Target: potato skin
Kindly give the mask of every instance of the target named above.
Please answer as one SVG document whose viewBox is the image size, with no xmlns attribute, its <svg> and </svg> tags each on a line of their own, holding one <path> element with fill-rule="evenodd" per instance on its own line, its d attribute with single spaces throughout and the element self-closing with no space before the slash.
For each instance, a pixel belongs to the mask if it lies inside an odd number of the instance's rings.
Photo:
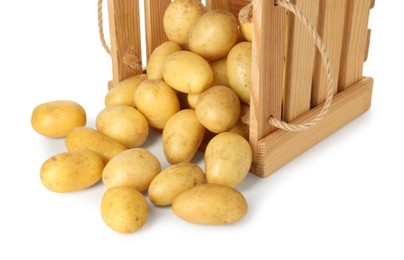
<svg viewBox="0 0 404 260">
<path fill-rule="evenodd" d="M 236 222 L 243 218 L 247 212 L 248 208 L 247 203 L 243 195 L 235 189 L 228 186 L 217 184 L 200 184 L 182 193 L 176 197 L 172 205 L 172 209 L 176 215 L 184 220 L 192 223 L 217 225 L 220 224 L 228 224 Z"/>
<path fill-rule="evenodd" d="M 227 60 L 227 73 L 230 87 L 234 90 L 242 101 L 247 104 L 250 104 L 250 96 L 252 81 L 251 77 L 252 63 L 252 42 L 242 42 L 235 45 L 231 50 L 228 55 Z"/>
<path fill-rule="evenodd" d="M 125 105 L 135 107 L 134 98 L 134 94 L 140 83 L 147 79 L 147 74 L 139 74 L 122 81 L 116 85 L 116 86 L 109 90 L 105 98 L 105 106 L 108 107 L 118 105 Z"/>
<path fill-rule="evenodd" d="M 61 153 L 51 157 L 45 161 L 41 168 L 40 173 L 41 180 L 44 186 L 51 191 L 60 193 L 71 192 L 85 189 L 95 184 L 100 180 L 104 166 L 104 161 L 102 155 L 92 150 L 80 150 L 62 153 Z"/>
<path fill-rule="evenodd" d="M 169 119 L 163 131 L 162 137 L 164 154 L 168 162 L 172 164 L 176 164 L 182 162 L 187 162 L 191 161 L 202 141 L 205 133 L 205 128 L 198 120 L 194 110 L 190 109 L 186 109 L 178 112 Z"/>
<path fill-rule="evenodd" d="M 226 185 L 231 187 L 235 187 L 238 185 L 244 180 L 250 169 L 252 161 L 252 148 L 245 138 L 237 134 L 228 132 L 224 132 L 214 137 L 208 144 L 205 153 L 205 167 L 207 182 Z"/>
<path fill-rule="evenodd" d="M 113 157 L 119 153 L 127 150 L 127 147 L 120 143 L 104 135 L 93 129 L 86 127 L 77 127 L 70 131 L 66 137 L 65 142 L 66 146 L 69 151 L 72 151 L 84 149 L 90 149 L 98 152 L 103 155 L 105 162 L 107 162 Z"/>
<path fill-rule="evenodd" d="M 159 161 L 152 153 L 145 149 L 141 148 L 132 148 L 117 155 L 108 162 L 103 171 L 102 176 L 103 183 L 109 188 L 121 186 L 127 186 L 132 187 L 141 192 L 147 190 L 154 177 L 161 171 L 161 166 Z"/>
<path fill-rule="evenodd" d="M 188 36 L 190 31 L 193 27 L 197 21 L 207 10 L 199 0 L 175 0 L 168 6 L 165 12 L 163 20 L 163 24 L 164 30 L 169 40 L 173 41 L 181 45 L 187 44 L 188 40 Z"/>
<path fill-rule="evenodd" d="M 225 57 L 214 61 L 210 63 L 213 71 L 214 73 L 214 79 L 212 83 L 212 86 L 219 86 L 217 85 L 225 86 L 229 86 L 229 84 L 227 74 L 227 57 Z"/>
<path fill-rule="evenodd" d="M 229 12 L 221 10 L 211 10 L 200 17 L 195 25 L 192 29 L 189 35 L 188 45 L 191 51 L 196 53 L 208 60 L 215 60 L 226 56 L 230 50 L 237 42 L 239 30 L 238 29 L 238 20 Z"/>
<path fill-rule="evenodd" d="M 34 108 L 31 118 L 31 124 L 35 131 L 44 136 L 54 138 L 63 137 L 67 135 L 69 131 L 76 127 L 82 126 L 86 126 L 86 113 L 82 106 L 75 102 L 67 100 L 57 100 L 59 101 L 54 101 L 43 103 Z"/>
<path fill-rule="evenodd" d="M 107 225 L 113 230 L 119 233 L 125 234 L 128 233 L 133 233 L 143 227 L 146 222 L 148 215 L 148 207 L 147 202 L 143 195 L 135 189 L 130 187 L 114 187 L 109 189 L 104 193 L 101 204 L 101 213 L 103 221 Z"/>
<path fill-rule="evenodd" d="M 156 80 L 162 80 L 163 78 L 163 66 L 168 56 L 175 52 L 180 51 L 182 50 L 180 45 L 172 41 L 167 41 L 158 46 L 153 52 L 150 56 L 147 66 L 147 75 L 149 79 Z"/>
<path fill-rule="evenodd" d="M 185 191 L 197 185 L 204 183 L 205 179 L 205 176 L 202 170 L 198 165 L 190 163 L 180 163 L 171 166 L 160 172 L 153 180 L 150 185 L 148 190 L 148 194 L 149 198 L 154 205 L 159 206 L 164 206 L 171 205 L 176 196 Z"/>
<path fill-rule="evenodd" d="M 173 115 L 180 110 L 180 104 L 177 96 L 175 91 L 168 85 L 164 81 L 160 80 L 146 80 L 141 83 L 136 92 L 134 97 L 136 106 L 139 111 L 145 116 L 148 122 L 149 126 L 158 129 L 163 129 L 168 119 Z"/>
<path fill-rule="evenodd" d="M 126 147 L 131 148 L 137 147 L 141 145 L 146 141 L 148 134 L 149 129 L 147 121 L 145 117 L 136 109 L 132 107 L 128 106 L 120 105 L 104 108 L 98 115 L 96 119 L 96 127 L 99 132 L 125 145 Z"/>
<path fill-rule="evenodd" d="M 240 103 L 239 99 L 232 89 L 224 86 L 213 86 L 203 93 L 199 97 L 195 107 L 196 116 L 201 123 L 205 127 L 212 132 L 219 133 L 227 131 L 234 127 L 238 120 L 240 116 Z"/>
<path fill-rule="evenodd" d="M 188 51 L 180 51 L 172 54 L 167 58 L 164 64 L 163 73 L 163 77 L 165 81 L 170 86 L 178 91 L 189 94 L 188 93 L 197 94 L 201 93 L 210 87 L 213 81 L 213 71 L 209 63 L 204 59 L 200 56 L 192 52 Z"/>
</svg>

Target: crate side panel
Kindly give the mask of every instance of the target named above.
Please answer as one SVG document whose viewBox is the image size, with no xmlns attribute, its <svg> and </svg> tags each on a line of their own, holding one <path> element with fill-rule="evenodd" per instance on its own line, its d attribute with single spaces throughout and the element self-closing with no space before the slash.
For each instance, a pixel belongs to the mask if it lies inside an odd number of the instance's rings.
<svg viewBox="0 0 404 260">
<path fill-rule="evenodd" d="M 305 27 L 293 14 L 289 14 L 289 27 L 288 46 L 286 68 L 285 91 L 285 100 L 283 114 L 283 120 L 289 122 L 306 112 L 310 110 L 311 99 L 312 79 L 316 48 L 312 38 Z M 291 2 L 298 6 L 308 19 L 312 25 L 316 28 L 320 0 L 294 0 Z"/>
<path fill-rule="evenodd" d="M 253 74 L 252 77 L 252 84 L 250 106 L 250 140 L 253 150 L 254 158 L 256 158 L 258 141 L 262 138 L 275 130 L 267 121 L 270 115 L 281 120 L 282 108 L 282 100 L 283 78 L 285 51 L 286 19 L 286 12 L 281 6 L 275 6 L 273 1 L 261 0 L 254 0 L 253 28 L 252 67 Z"/>
<path fill-rule="evenodd" d="M 113 67 L 113 74 L 112 85 L 114 86 L 123 80 L 137 74 L 141 73 L 142 69 L 141 66 L 133 68 L 124 63 L 125 55 L 133 55 L 140 60 L 142 56 L 141 53 L 140 28 L 139 5 L 137 0 L 109 0 L 108 4 L 111 46 L 111 55 Z"/>
<path fill-rule="evenodd" d="M 340 60 L 343 41 L 347 7 L 348 0 L 329 0 L 327 1 L 321 1 L 319 28 L 319 33 L 327 49 L 333 68 L 333 72 L 335 85 L 338 86 L 338 78 L 340 67 Z M 313 78 L 313 85 L 311 102 L 311 106 L 314 107 L 322 103 L 326 100 L 328 90 L 327 73 L 325 69 L 319 52 L 316 52 L 316 57 L 315 68 Z M 337 92 L 337 87 L 334 91 Z"/>
<path fill-rule="evenodd" d="M 145 17 L 146 35 L 147 57 L 148 60 L 154 49 L 164 42 L 168 40 L 164 30 L 163 21 L 164 13 L 167 7 L 171 2 L 171 0 L 145 0 Z"/>
<path fill-rule="evenodd" d="M 349 1 L 347 8 L 347 16 L 345 26 L 345 31 L 344 33 L 345 37 L 342 50 L 339 79 L 338 91 L 342 91 L 347 87 L 352 85 L 363 78 L 363 66 L 367 55 L 368 25 L 369 15 L 373 2 L 372 0 L 356 0 L 354 1 Z"/>
<path fill-rule="evenodd" d="M 206 3 L 207 9 L 210 10 L 218 10 L 216 9 L 228 11 L 230 12 L 230 0 L 207 0 Z"/>
</svg>

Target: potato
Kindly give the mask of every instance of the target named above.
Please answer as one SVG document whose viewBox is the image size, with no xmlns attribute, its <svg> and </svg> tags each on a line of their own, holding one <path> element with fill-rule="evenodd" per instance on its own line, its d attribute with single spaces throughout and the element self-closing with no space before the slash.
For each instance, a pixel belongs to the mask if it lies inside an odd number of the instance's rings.
<svg viewBox="0 0 404 260">
<path fill-rule="evenodd" d="M 249 42 L 241 42 L 234 46 L 229 53 L 227 57 L 227 73 L 230 87 L 236 92 L 239 97 L 244 103 L 249 104 L 250 102 L 250 96 L 252 80 L 251 78 L 252 62 L 252 44 Z"/>
<path fill-rule="evenodd" d="M 62 137 L 66 136 L 69 131 L 74 128 L 80 126 L 86 126 L 86 115 L 85 111 L 82 106 L 75 102 L 71 101 L 63 100 L 57 101 L 47 102 L 39 105 L 33 110 L 31 119 L 31 123 L 35 131 L 42 135 L 49 137 Z"/>
<path fill-rule="evenodd" d="M 134 76 L 120 82 L 116 86 L 109 90 L 105 98 L 105 106 L 108 107 L 118 105 L 125 105 L 135 107 L 134 98 L 133 100 L 134 94 L 140 83 L 147 79 L 147 74 L 140 74 L 135 76 Z"/>
<path fill-rule="evenodd" d="M 246 122 L 244 121 L 249 120 L 249 116 L 250 108 L 249 106 L 243 104 L 241 107 L 240 119 L 239 119 L 237 123 L 229 132 L 237 133 L 238 134 L 242 136 L 247 140 L 249 140 L 249 124 Z"/>
<path fill-rule="evenodd" d="M 197 185 L 204 183 L 205 180 L 205 176 L 201 168 L 197 165 L 189 163 L 181 163 L 170 166 L 158 174 L 153 180 L 150 185 L 148 190 L 148 194 L 149 198 L 154 205 L 159 206 L 164 206 L 171 205 L 174 199 L 181 193 Z"/>
<path fill-rule="evenodd" d="M 240 103 L 239 99 L 235 93 L 230 88 L 223 86 L 214 86 L 209 89 L 202 94 L 199 98 L 196 105 L 195 109 L 196 115 L 199 121 L 210 131 L 215 133 L 219 133 L 230 130 L 237 122 L 239 118 L 240 114 Z"/>
<path fill-rule="evenodd" d="M 78 151 L 64 152 L 51 157 L 42 165 L 40 172 L 41 181 L 46 188 L 54 192 L 59 192 L 61 193 L 82 190 L 96 184 L 101 178 L 102 173 L 104 166 L 103 156 L 97 152 L 90 150 L 80 150 Z"/>
<path fill-rule="evenodd" d="M 181 45 L 188 43 L 188 38 L 189 32 L 194 25 L 197 21 L 207 10 L 199 0 L 174 0 L 167 8 L 164 14 L 163 23 L 164 30 L 169 40 L 177 43 Z"/>
<path fill-rule="evenodd" d="M 65 142 L 66 146 L 69 151 L 72 151 L 84 149 L 90 149 L 99 152 L 104 158 L 106 162 L 119 153 L 127 150 L 127 147 L 120 143 L 100 133 L 93 129 L 85 127 L 77 127 L 70 131 L 66 137 Z"/>
<path fill-rule="evenodd" d="M 214 79 L 212 83 L 212 86 L 219 86 L 217 85 L 225 86 L 229 86 L 229 84 L 227 74 L 227 57 L 226 57 L 219 59 L 210 63 L 214 74 Z"/>
<path fill-rule="evenodd" d="M 162 72 L 164 63 L 167 57 L 173 53 L 182 50 L 180 46 L 176 43 L 172 41 L 167 41 L 158 46 L 153 52 L 150 57 L 148 61 L 147 68 L 147 75 L 149 79 L 156 80 L 162 80 L 163 78 L 163 74 Z"/>
<path fill-rule="evenodd" d="M 195 25 L 192 29 L 189 35 L 188 44 L 191 51 L 196 53 L 208 60 L 215 60 L 226 56 L 232 47 L 236 44 L 238 37 L 238 20 L 229 12 L 221 10 L 211 10 L 200 17 Z"/>
<path fill-rule="evenodd" d="M 245 198 L 240 192 L 233 188 L 224 185 L 216 184 L 200 184 L 182 193 L 175 198 L 172 207 L 173 210 L 176 215 L 186 221 L 199 224 L 228 224 L 236 222 L 243 218 L 247 212 L 248 207 Z"/>
<path fill-rule="evenodd" d="M 239 15 L 239 19 L 240 29 L 242 34 L 247 41 L 252 42 L 252 29 L 253 9 L 251 5 L 250 5 L 240 10 Z"/>
<path fill-rule="evenodd" d="M 148 132 L 149 130 L 147 121 L 145 117 L 139 111 L 132 107 L 123 105 L 118 105 L 103 109 L 98 115 L 96 119 L 96 127 L 99 132 L 123 144 L 129 148 L 133 148 L 142 145 L 145 141 L 148 136 Z"/>
<path fill-rule="evenodd" d="M 188 94 L 187 97 L 187 101 L 190 108 L 195 109 L 196 104 L 201 94 Z"/>
<path fill-rule="evenodd" d="M 146 222 L 148 215 L 148 207 L 147 202 L 143 195 L 135 189 L 130 187 L 115 187 L 109 189 L 104 193 L 101 204 L 101 213 L 103 221 L 113 230 L 119 233 L 132 233 L 143 227 Z"/>
<path fill-rule="evenodd" d="M 192 93 L 196 94 L 201 93 L 205 90 L 210 87 L 213 81 L 213 72 L 211 67 L 208 62 L 198 55 L 189 51 L 180 51 L 172 54 L 167 58 L 163 68 L 163 77 L 165 81 L 169 85 L 175 89 L 181 92 L 186 93 Z"/>
<path fill-rule="evenodd" d="M 202 124 L 198 120 L 193 109 L 187 109 L 180 111 L 171 117 L 167 122 L 162 135 L 163 148 L 166 159 L 169 163 L 174 164 L 182 162 L 189 162 L 194 156 L 203 139 L 205 133 L 205 129 Z"/>
<path fill-rule="evenodd" d="M 161 166 L 159 161 L 152 153 L 145 149 L 141 148 L 132 148 L 119 154 L 110 160 L 103 170 L 102 177 L 103 183 L 109 188 L 120 186 L 127 186 L 132 187 L 141 192 L 147 190 L 152 180 L 161 170 Z"/>
<path fill-rule="evenodd" d="M 162 80 L 146 80 L 141 83 L 136 92 L 134 97 L 136 106 L 139 111 L 145 116 L 148 122 L 149 126 L 159 129 L 163 129 L 165 124 L 170 117 L 180 110 L 180 104 L 177 96 L 175 91 Z"/>
<path fill-rule="evenodd" d="M 205 161 L 205 166 L 207 182 L 225 185 L 232 187 L 236 187 L 238 185 L 244 180 L 250 169 L 252 161 L 252 149 L 248 141 L 241 136 L 234 133 L 226 132 L 216 135 L 208 144 L 204 155 Z"/>
</svg>

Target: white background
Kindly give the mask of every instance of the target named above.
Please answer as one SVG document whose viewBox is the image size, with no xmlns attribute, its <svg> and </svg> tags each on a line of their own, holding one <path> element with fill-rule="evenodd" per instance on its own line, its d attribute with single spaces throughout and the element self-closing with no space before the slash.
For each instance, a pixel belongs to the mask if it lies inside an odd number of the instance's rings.
<svg viewBox="0 0 404 260">
<path fill-rule="evenodd" d="M 372 40 L 369 59 L 365 66 L 365 74 L 375 78 L 373 104 L 370 111 L 269 177 L 262 179 L 251 174 L 239 188 L 249 202 L 249 212 L 241 222 L 226 226 L 210 226 L 190 224 L 176 217 L 169 208 L 157 208 L 150 204 L 150 216 L 145 226 L 135 234 L 121 235 L 109 229 L 102 221 L 99 206 L 105 188 L 101 183 L 87 190 L 66 194 L 56 194 L 45 189 L 40 182 L 39 170 L 43 162 L 52 155 L 65 151 L 63 139 L 51 140 L 36 134 L 30 124 L 31 112 L 35 106 L 43 102 L 61 99 L 70 99 L 82 104 L 88 115 L 88 125 L 93 126 L 97 114 L 103 107 L 108 82 L 111 78 L 111 62 L 99 43 L 97 23 L 96 1 L 21 0 L 0 2 L 0 139 L 1 162 L 0 172 L 0 259 L 160 259 L 164 258 L 191 259 L 331 259 L 404 259 L 404 184 L 403 127 L 404 97 L 402 19 L 403 1 L 376 1 L 376 7 L 371 13 Z M 164 168 L 168 165 L 162 154 L 158 136 L 154 135 L 146 146 L 161 159 Z"/>
</svg>

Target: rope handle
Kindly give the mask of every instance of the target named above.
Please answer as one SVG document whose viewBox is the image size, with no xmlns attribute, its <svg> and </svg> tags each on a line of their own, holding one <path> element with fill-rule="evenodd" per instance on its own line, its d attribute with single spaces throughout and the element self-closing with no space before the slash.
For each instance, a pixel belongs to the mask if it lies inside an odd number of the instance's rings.
<svg viewBox="0 0 404 260">
<path fill-rule="evenodd" d="M 308 130 L 316 125 L 327 116 L 334 97 L 335 86 L 332 72 L 333 70 L 327 50 L 321 38 L 309 20 L 299 8 L 288 0 L 275 0 L 275 4 L 281 6 L 295 15 L 306 28 L 311 36 L 320 53 L 327 73 L 328 89 L 327 96 L 322 110 L 312 121 L 301 124 L 292 124 L 276 119 L 271 116 L 268 119 L 268 123 L 274 126 L 274 127 L 288 131 L 292 131 L 296 132 Z M 103 46 L 107 53 L 110 54 L 110 49 L 107 44 L 104 37 L 103 29 L 102 8 L 103 0 L 98 0 L 98 22 L 100 39 Z M 253 5 L 252 3 L 251 3 L 242 9 L 249 9 L 248 13 L 252 13 Z"/>
</svg>

